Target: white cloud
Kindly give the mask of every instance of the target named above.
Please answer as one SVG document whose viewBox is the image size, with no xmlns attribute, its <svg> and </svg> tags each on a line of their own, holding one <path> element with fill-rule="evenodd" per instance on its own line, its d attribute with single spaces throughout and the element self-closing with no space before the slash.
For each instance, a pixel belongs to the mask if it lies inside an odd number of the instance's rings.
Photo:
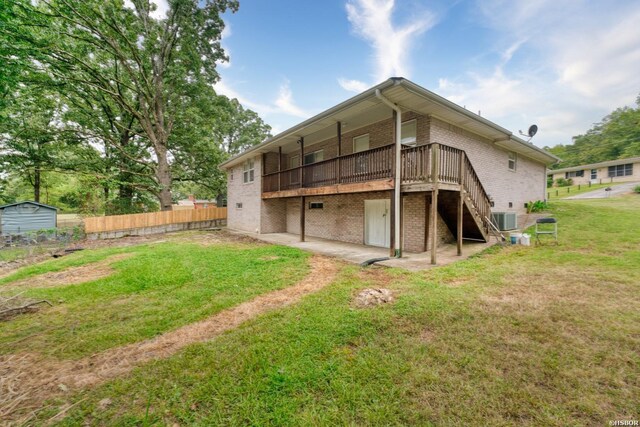
<svg viewBox="0 0 640 427">
<path fill-rule="evenodd" d="M 280 111 L 286 114 L 302 118 L 307 118 L 311 115 L 305 111 L 295 104 L 290 87 L 288 81 L 287 81 L 281 85 L 279 91 L 279 95 L 274 104 L 280 109 Z"/>
<path fill-rule="evenodd" d="M 617 107 L 632 104 L 640 90 L 640 36 L 640 3 L 635 2 L 611 4 L 605 1 L 567 0 L 530 0 L 524 3 L 505 0 L 478 0 L 479 21 L 493 30 L 496 37 L 495 46 L 500 46 L 499 57 L 488 72 L 476 71 L 440 79 L 439 90 L 443 95 L 473 111 L 482 110 L 483 115 L 512 130 L 525 129 L 531 122 L 540 125 L 540 132 L 533 141 L 538 145 L 570 144 L 572 136 L 583 133 L 606 114 Z"/>
<path fill-rule="evenodd" d="M 214 88 L 218 94 L 224 95 L 230 98 L 235 98 L 245 107 L 255 111 L 264 118 L 265 116 L 282 115 L 292 116 L 300 118 L 309 118 L 311 114 L 295 104 L 289 84 L 287 80 L 279 87 L 278 95 L 272 104 L 266 104 L 253 101 L 242 95 L 234 89 L 227 85 L 221 80 L 214 85 Z"/>
<path fill-rule="evenodd" d="M 353 92 L 360 93 L 368 89 L 370 85 L 364 82 L 358 80 L 339 78 L 338 81 L 339 85 L 345 90 Z"/>
<path fill-rule="evenodd" d="M 349 0 L 346 5 L 347 15 L 355 34 L 370 42 L 374 52 L 375 70 L 374 77 L 377 82 L 385 80 L 390 77 L 410 77 L 410 57 L 411 47 L 416 37 L 428 30 L 436 23 L 435 15 L 427 12 L 415 12 L 412 20 L 402 25 L 394 25 L 393 20 L 394 0 Z"/>
<path fill-rule="evenodd" d="M 225 22 L 225 26 L 222 32 L 220 37 L 221 45 L 225 53 L 229 60 L 223 61 L 225 60 L 220 60 L 216 62 L 216 65 L 222 68 L 227 69 L 231 67 L 231 55 L 229 47 L 225 43 L 224 45 L 225 40 L 229 38 L 232 34 L 231 25 L 227 22 Z"/>
</svg>

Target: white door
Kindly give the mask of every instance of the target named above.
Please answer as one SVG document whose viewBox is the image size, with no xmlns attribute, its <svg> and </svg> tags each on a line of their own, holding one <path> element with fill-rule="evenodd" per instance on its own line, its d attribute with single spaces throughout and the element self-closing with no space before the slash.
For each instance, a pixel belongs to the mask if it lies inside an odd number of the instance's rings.
<svg viewBox="0 0 640 427">
<path fill-rule="evenodd" d="M 365 200 L 365 245 L 384 247 L 390 247 L 390 200 L 386 199 L 381 199 L 377 200 Z"/>
</svg>

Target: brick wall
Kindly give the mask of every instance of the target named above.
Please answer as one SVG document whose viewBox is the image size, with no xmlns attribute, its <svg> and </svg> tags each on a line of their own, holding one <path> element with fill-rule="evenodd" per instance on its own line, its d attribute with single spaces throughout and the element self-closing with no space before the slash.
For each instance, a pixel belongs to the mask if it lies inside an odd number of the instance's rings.
<svg viewBox="0 0 640 427">
<path fill-rule="evenodd" d="M 243 183 L 243 165 L 236 166 L 227 171 L 227 195 L 228 217 L 227 224 L 229 228 L 245 231 L 259 233 L 261 229 L 261 175 L 262 171 L 261 166 L 261 156 L 256 156 L 254 160 L 254 182 L 250 183 Z M 238 202 L 242 204 L 242 208 L 237 207 Z"/>
<path fill-rule="evenodd" d="M 425 238 L 426 216 L 428 207 L 426 193 L 420 192 L 403 195 L 403 216 L 402 220 L 403 238 L 403 250 L 410 252 L 422 252 L 430 249 L 431 245 L 430 238 L 425 248 Z M 437 228 L 438 240 L 438 245 L 453 242 L 455 238 L 441 217 L 439 213 L 437 217 L 438 221 Z"/>
<path fill-rule="evenodd" d="M 508 151 L 497 147 L 490 141 L 448 123 L 432 118 L 431 123 L 431 136 L 432 142 L 437 142 L 464 150 L 487 192 L 493 198 L 495 205 L 493 211 L 509 211 L 521 213 L 527 212 L 524 204 L 530 201 L 542 200 L 546 199 L 546 166 L 518 154 L 516 170 L 511 172 L 508 167 Z"/>
</svg>

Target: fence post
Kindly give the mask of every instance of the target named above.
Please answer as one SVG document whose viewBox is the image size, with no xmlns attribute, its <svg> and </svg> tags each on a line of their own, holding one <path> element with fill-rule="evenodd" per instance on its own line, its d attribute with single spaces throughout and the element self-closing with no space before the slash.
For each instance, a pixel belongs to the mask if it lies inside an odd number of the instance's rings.
<svg viewBox="0 0 640 427">
<path fill-rule="evenodd" d="M 578 190 L 582 189 L 581 188 L 581 186 L 579 183 L 578 185 Z"/>
<path fill-rule="evenodd" d="M 556 197 L 559 196 L 559 191 L 560 190 L 556 189 Z"/>
</svg>

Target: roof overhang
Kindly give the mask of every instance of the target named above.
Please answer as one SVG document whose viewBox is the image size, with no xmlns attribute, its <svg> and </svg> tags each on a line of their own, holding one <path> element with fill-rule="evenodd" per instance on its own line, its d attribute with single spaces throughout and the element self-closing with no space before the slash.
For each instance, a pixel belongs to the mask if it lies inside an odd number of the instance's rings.
<svg viewBox="0 0 640 427">
<path fill-rule="evenodd" d="M 488 120 L 404 78 L 391 78 L 305 121 L 222 163 L 220 167 L 226 170 L 260 154 L 272 151 L 278 147 L 290 147 L 303 136 L 319 141 L 335 135 L 337 122 L 345 123 L 349 126 L 346 130 L 354 129 L 369 122 L 380 120 L 390 116 L 390 109 L 375 95 L 378 89 L 385 97 L 405 111 L 413 111 L 419 114 L 428 115 L 455 125 L 480 136 L 499 147 L 510 150 L 548 165 L 556 163 L 561 159 L 515 136 L 511 132 Z"/>
</svg>

